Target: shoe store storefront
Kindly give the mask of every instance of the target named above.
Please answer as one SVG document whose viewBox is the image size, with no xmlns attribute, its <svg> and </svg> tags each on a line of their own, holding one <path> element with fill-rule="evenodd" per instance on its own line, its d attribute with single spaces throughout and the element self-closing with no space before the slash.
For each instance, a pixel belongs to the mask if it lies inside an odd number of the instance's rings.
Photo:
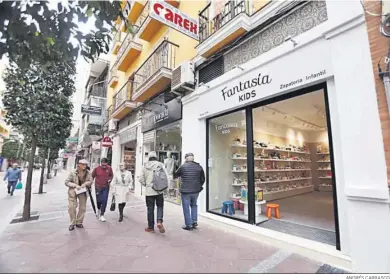
<svg viewBox="0 0 390 279">
<path fill-rule="evenodd" d="M 182 105 L 180 100 L 176 98 L 168 98 L 163 93 L 144 107 L 145 114 L 142 117 L 142 123 L 141 127 L 143 135 L 143 154 L 144 162 L 147 162 L 149 153 L 151 151 L 155 151 L 160 162 L 164 163 L 168 173 L 169 179 L 169 187 L 165 194 L 165 200 L 177 204 L 181 204 L 178 180 L 174 179 L 173 175 L 181 163 L 181 147 L 182 143 L 181 132 Z"/>
<path fill-rule="evenodd" d="M 389 270 L 388 252 L 380 248 L 388 240 L 389 224 L 381 221 L 389 218 L 388 204 L 389 200 L 383 142 L 380 124 L 369 48 L 363 15 L 359 9 L 351 10 L 341 16 L 341 11 L 328 2 L 328 18 L 326 22 L 295 38 L 295 43 L 287 42 L 227 72 L 218 78 L 197 88 L 193 93 L 183 98 L 183 114 L 182 125 L 183 153 L 193 152 L 196 160 L 204 167 L 206 174 L 206 186 L 199 199 L 199 212 L 208 218 L 242 227 L 270 237 L 313 249 L 313 240 L 318 251 L 333 250 L 337 254 L 349 257 L 354 267 L 360 270 L 385 272 Z M 380 250 L 381 255 L 375 255 L 375 263 L 364 261 Z M 348 30 L 344 29 L 345 20 L 350 20 Z M 349 48 L 344 47 L 352 44 L 359 47 Z M 363 230 L 370 227 L 370 235 Z"/>
</svg>

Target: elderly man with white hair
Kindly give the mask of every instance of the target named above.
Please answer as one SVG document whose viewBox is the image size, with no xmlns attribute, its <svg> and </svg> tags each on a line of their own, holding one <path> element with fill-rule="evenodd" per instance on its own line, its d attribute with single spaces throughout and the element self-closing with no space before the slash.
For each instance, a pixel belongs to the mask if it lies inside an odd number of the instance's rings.
<svg viewBox="0 0 390 279">
<path fill-rule="evenodd" d="M 182 229 L 190 231 L 198 226 L 197 220 L 198 216 L 197 211 L 197 201 L 199 194 L 203 189 L 202 185 L 204 184 L 205 180 L 205 176 L 204 171 L 200 164 L 194 161 L 194 157 L 193 153 L 187 153 L 185 156 L 185 163 L 179 167 L 175 173 L 175 177 L 180 177 L 180 190 L 185 224 Z"/>
<path fill-rule="evenodd" d="M 18 167 L 18 164 L 14 163 L 11 168 L 8 169 L 6 175 L 4 176 L 4 180 L 5 182 L 8 178 L 8 186 L 7 184 L 8 194 L 10 194 L 12 197 L 18 181 L 20 182 L 22 178 L 21 177 L 21 171 Z"/>
</svg>

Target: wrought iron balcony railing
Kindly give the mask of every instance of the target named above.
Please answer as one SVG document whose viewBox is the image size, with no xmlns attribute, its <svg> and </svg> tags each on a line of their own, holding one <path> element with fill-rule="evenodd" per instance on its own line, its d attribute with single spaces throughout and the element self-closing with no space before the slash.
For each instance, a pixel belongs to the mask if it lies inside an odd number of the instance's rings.
<svg viewBox="0 0 390 279">
<path fill-rule="evenodd" d="M 166 40 L 164 40 L 140 67 L 134 74 L 133 84 L 132 89 L 133 96 L 137 90 L 142 86 L 155 74 L 160 70 L 164 69 L 173 70 L 175 66 L 176 51 L 179 46 Z"/>
<path fill-rule="evenodd" d="M 211 19 L 211 15 L 210 8 L 213 2 L 210 2 L 199 14 L 199 39 L 201 43 L 211 36 L 213 34 L 219 30 L 233 19 L 239 15 L 243 13 L 249 14 L 249 0 L 243 0 L 241 1 L 228 1 L 223 7 L 221 12 L 216 15 Z"/>
<path fill-rule="evenodd" d="M 113 108 L 112 112 L 113 112 L 119 108 L 122 104 L 128 100 L 130 100 L 131 95 L 131 83 L 129 82 L 127 82 L 115 95 L 113 98 Z"/>
<path fill-rule="evenodd" d="M 106 98 L 107 91 L 107 87 L 105 83 L 104 84 L 91 86 L 89 89 L 88 93 L 87 98 L 90 98 L 91 96 L 103 98 Z"/>
</svg>

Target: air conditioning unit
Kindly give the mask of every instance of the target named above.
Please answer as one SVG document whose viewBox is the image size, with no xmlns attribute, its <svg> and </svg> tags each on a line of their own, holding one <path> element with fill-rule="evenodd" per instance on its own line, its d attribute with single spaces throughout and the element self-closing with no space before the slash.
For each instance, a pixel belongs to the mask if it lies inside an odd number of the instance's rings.
<svg viewBox="0 0 390 279">
<path fill-rule="evenodd" d="M 185 61 L 180 65 L 173 70 L 171 84 L 171 91 L 177 94 L 183 95 L 186 94 L 193 92 L 195 87 L 195 81 L 194 72 L 195 68 L 193 63 L 189 61 Z"/>
<path fill-rule="evenodd" d="M 116 132 L 118 129 L 118 125 L 117 121 L 114 121 L 114 119 L 110 119 L 108 125 L 108 131 L 111 132 Z"/>
</svg>

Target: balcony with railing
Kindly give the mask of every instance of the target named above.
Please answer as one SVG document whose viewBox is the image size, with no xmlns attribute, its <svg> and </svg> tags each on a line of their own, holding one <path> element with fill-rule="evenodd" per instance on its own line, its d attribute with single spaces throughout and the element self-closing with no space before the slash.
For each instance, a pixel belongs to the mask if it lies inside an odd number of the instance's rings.
<svg viewBox="0 0 390 279">
<path fill-rule="evenodd" d="M 108 84 L 111 88 L 115 88 L 117 85 L 119 81 L 118 72 L 117 74 L 118 68 L 118 64 L 116 61 L 113 66 L 112 66 L 110 71 L 109 74 L 108 80 Z"/>
<path fill-rule="evenodd" d="M 124 33 L 122 33 L 119 29 L 115 34 L 112 41 L 112 53 L 116 55 L 118 52 L 120 48 L 122 41 L 124 37 Z"/>
<path fill-rule="evenodd" d="M 198 54 L 204 57 L 208 57 L 215 53 L 242 35 L 250 29 L 249 6 L 249 0 L 235 1 L 227 1 L 223 6 L 218 14 L 212 15 L 211 8 L 214 2 L 210 2 L 199 14 L 199 45 L 197 46 Z"/>
<path fill-rule="evenodd" d="M 131 102 L 132 83 L 128 81 L 114 96 L 113 99 L 112 118 L 119 120 L 123 118 L 135 108 L 136 108 L 136 103 L 132 101 Z"/>
<path fill-rule="evenodd" d="M 119 71 L 121 71 L 125 72 L 134 61 L 140 54 L 142 50 L 142 45 L 134 41 L 134 35 L 130 33 L 128 33 L 121 46 L 118 53 L 117 57 L 117 61 L 116 63 Z"/>
<path fill-rule="evenodd" d="M 170 86 L 172 76 L 172 72 L 175 66 L 176 52 L 179 46 L 168 41 L 164 40 L 134 74 L 132 90 L 132 100 L 138 102 L 143 102 L 151 98 Z"/>
<path fill-rule="evenodd" d="M 102 82 L 102 83 L 97 84 L 89 87 L 88 90 L 87 99 L 91 99 L 89 98 L 92 97 L 106 98 L 107 90 L 106 84 Z"/>
<path fill-rule="evenodd" d="M 147 1 L 139 1 L 133 0 L 127 2 L 129 7 L 128 8 L 128 18 L 131 23 L 135 23 L 142 12 Z"/>
<path fill-rule="evenodd" d="M 105 114 L 105 118 L 104 125 L 108 125 L 108 123 L 112 116 L 113 109 L 113 105 L 111 105 L 106 109 Z"/>
</svg>

